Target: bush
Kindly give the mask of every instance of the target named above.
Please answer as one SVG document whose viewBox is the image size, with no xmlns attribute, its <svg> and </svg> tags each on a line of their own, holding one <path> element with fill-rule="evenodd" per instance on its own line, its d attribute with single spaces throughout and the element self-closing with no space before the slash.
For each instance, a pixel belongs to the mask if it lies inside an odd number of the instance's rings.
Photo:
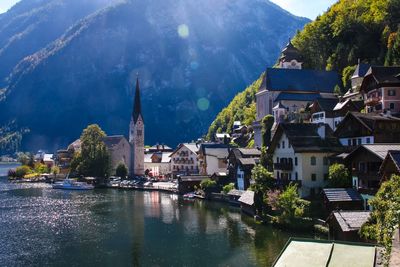
<svg viewBox="0 0 400 267">
<path fill-rule="evenodd" d="M 223 192 L 224 194 L 228 194 L 229 192 L 230 191 L 234 189 L 235 188 L 234 183 L 230 183 L 226 185 L 223 187 Z"/>
<path fill-rule="evenodd" d="M 200 185 L 201 189 L 205 190 L 215 188 L 217 187 L 217 185 L 216 181 L 214 181 L 210 179 L 206 179 L 204 180 L 200 183 Z"/>
<path fill-rule="evenodd" d="M 34 168 L 35 172 L 42 174 L 44 173 L 48 173 L 49 171 L 48 167 L 45 164 L 41 163 L 35 163 Z"/>
<path fill-rule="evenodd" d="M 16 172 L 16 170 L 14 169 L 9 169 L 8 172 L 8 177 L 11 179 L 15 179 L 17 177 Z"/>
<path fill-rule="evenodd" d="M 25 175 L 30 173 L 32 172 L 29 166 L 23 165 L 24 166 L 20 166 L 16 168 L 16 177 L 19 178 L 24 178 Z"/>
<path fill-rule="evenodd" d="M 328 186 L 334 188 L 342 188 L 342 187 L 346 188 L 351 187 L 351 181 L 350 174 L 347 168 L 342 164 L 334 164 L 329 167 L 329 179 Z"/>
<path fill-rule="evenodd" d="M 116 169 L 116 176 L 121 177 L 121 179 L 125 179 L 127 177 L 128 173 L 128 169 L 124 163 L 122 162 L 120 163 L 119 163 Z"/>
</svg>

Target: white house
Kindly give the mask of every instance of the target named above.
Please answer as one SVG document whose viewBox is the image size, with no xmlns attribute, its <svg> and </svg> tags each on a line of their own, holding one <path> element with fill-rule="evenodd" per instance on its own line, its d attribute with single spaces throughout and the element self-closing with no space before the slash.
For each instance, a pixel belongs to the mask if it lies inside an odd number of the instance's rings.
<svg viewBox="0 0 400 267">
<path fill-rule="evenodd" d="M 210 176 L 217 172 L 227 172 L 227 159 L 229 155 L 229 145 L 219 144 L 203 143 L 205 144 L 201 144 L 198 157 L 199 161 L 200 175 L 208 175 Z"/>
<path fill-rule="evenodd" d="M 274 171 L 274 176 L 277 180 L 279 185 L 284 186 L 291 182 L 299 184 L 299 193 L 301 197 L 307 197 L 319 193 L 321 189 L 325 186 L 328 176 L 328 167 L 329 162 L 328 157 L 341 152 L 343 148 L 338 139 L 334 137 L 332 129 L 326 124 L 316 124 L 284 123 L 278 125 L 277 129 L 273 137 L 269 152 L 273 155 Z"/>
<path fill-rule="evenodd" d="M 171 156 L 172 152 L 151 152 L 145 154 L 144 161 L 145 173 L 147 172 L 151 172 L 154 177 L 164 176 L 172 174 L 171 173 L 171 159 L 170 154 Z"/>
<path fill-rule="evenodd" d="M 198 160 L 197 158 L 199 150 L 199 145 L 195 143 L 183 143 L 178 145 L 178 146 L 173 152 L 170 156 L 171 158 L 171 168 L 173 176 L 176 177 L 176 175 L 191 175 L 198 174 L 199 172 Z"/>
</svg>

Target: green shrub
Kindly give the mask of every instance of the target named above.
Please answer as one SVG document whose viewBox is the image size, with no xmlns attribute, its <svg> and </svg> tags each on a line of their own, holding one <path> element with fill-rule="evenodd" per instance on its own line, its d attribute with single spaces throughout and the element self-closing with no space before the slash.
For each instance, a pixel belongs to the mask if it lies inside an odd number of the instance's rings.
<svg viewBox="0 0 400 267">
<path fill-rule="evenodd" d="M 234 189 L 235 188 L 234 183 L 230 183 L 226 185 L 223 187 L 223 192 L 224 194 L 228 194 L 229 192 L 230 191 Z"/>
<path fill-rule="evenodd" d="M 19 178 L 24 178 L 24 176 L 32 172 L 31 168 L 29 166 L 23 165 L 24 166 L 20 166 L 16 168 L 16 177 Z"/>
</svg>

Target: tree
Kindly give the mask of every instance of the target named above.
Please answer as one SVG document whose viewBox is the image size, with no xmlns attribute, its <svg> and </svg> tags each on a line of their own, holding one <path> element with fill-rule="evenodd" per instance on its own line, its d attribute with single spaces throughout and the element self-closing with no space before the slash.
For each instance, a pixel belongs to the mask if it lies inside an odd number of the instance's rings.
<svg viewBox="0 0 400 267">
<path fill-rule="evenodd" d="M 103 139 L 106 135 L 97 124 L 93 124 L 88 126 L 83 132 L 80 138 L 81 142 L 81 152 L 74 155 L 74 158 L 71 164 L 74 169 L 80 174 L 84 176 L 90 176 L 97 177 L 102 179 L 108 177 L 111 171 L 110 156 Z"/>
<path fill-rule="evenodd" d="M 57 166 L 52 166 L 50 172 L 51 170 L 51 172 L 54 176 L 55 179 L 56 177 L 60 172 L 60 168 Z"/>
<path fill-rule="evenodd" d="M 342 79 L 343 85 L 345 89 L 349 89 L 351 86 L 351 78 L 355 70 L 357 65 L 352 65 L 354 66 L 348 66 L 345 68 L 344 69 L 342 73 Z M 340 86 L 339 89 L 340 94 L 341 96 Z M 336 87 L 335 88 L 336 90 Z"/>
<path fill-rule="evenodd" d="M 394 230 L 399 227 L 400 219 L 400 176 L 396 175 L 393 175 L 390 180 L 383 183 L 376 195 L 370 202 L 373 209 L 369 221 L 362 226 L 360 231 L 361 235 L 366 238 L 376 240 L 386 248 L 385 255 L 385 259 L 387 264 L 390 255 Z"/>
<path fill-rule="evenodd" d="M 334 163 L 336 164 L 332 164 L 329 168 L 329 176 L 328 187 L 335 188 L 340 188 L 345 187 L 343 188 L 351 187 L 351 181 L 349 172 L 346 167 L 342 164 L 340 164 Z"/>
<path fill-rule="evenodd" d="M 200 187 L 206 194 L 213 192 L 215 192 L 217 189 L 217 182 L 213 180 L 209 179 L 206 179 L 202 181 L 201 180 Z"/>
<path fill-rule="evenodd" d="M 306 208 L 309 206 L 309 202 L 300 198 L 297 192 L 297 184 L 291 184 L 278 196 L 277 205 L 278 209 L 281 211 L 280 220 L 283 223 L 291 223 L 294 219 L 303 217 L 305 213 Z"/>
<path fill-rule="evenodd" d="M 121 162 L 117 165 L 116 170 L 116 176 L 121 177 L 121 179 L 125 179 L 127 177 L 128 173 L 128 169 L 126 165 L 122 162 Z"/>
<path fill-rule="evenodd" d="M 35 172 L 40 174 L 47 173 L 49 171 L 47 166 L 45 164 L 41 163 L 36 163 L 35 162 L 34 167 Z"/>
<path fill-rule="evenodd" d="M 16 168 L 16 177 L 19 178 L 24 178 L 24 176 L 32 172 L 29 166 L 23 165 L 24 166 L 20 166 Z"/>
<path fill-rule="evenodd" d="M 224 186 L 223 187 L 223 192 L 224 194 L 228 194 L 229 192 L 230 191 L 234 189 L 235 187 L 234 183 L 230 183 Z"/>
<path fill-rule="evenodd" d="M 32 154 L 28 152 L 26 153 L 21 152 L 17 154 L 18 160 L 22 165 L 24 165 L 28 166 L 32 168 L 34 168 L 34 159 L 33 154 Z"/>
<path fill-rule="evenodd" d="M 273 116 L 269 114 L 262 119 L 262 146 L 264 147 L 268 147 L 270 146 L 271 138 L 271 130 L 275 121 Z"/>
<path fill-rule="evenodd" d="M 260 213 L 263 213 L 266 209 L 265 197 L 267 193 L 270 189 L 274 188 L 275 184 L 275 180 L 273 177 L 273 173 L 270 172 L 264 167 L 260 164 L 258 164 L 253 168 L 252 173 L 252 179 L 254 180 L 254 184 L 250 187 L 255 193 L 255 206 L 256 210 Z"/>
</svg>

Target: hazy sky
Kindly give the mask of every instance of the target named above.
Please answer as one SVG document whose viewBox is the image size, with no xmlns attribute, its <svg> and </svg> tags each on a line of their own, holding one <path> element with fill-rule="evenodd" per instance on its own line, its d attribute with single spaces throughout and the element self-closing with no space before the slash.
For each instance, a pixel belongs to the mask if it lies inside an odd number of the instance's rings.
<svg viewBox="0 0 400 267">
<path fill-rule="evenodd" d="M 307 17 L 311 19 L 315 19 L 317 15 L 318 15 L 327 10 L 327 8 L 338 0 L 269 0 L 279 5 L 283 8 L 296 15 L 301 16 Z M 0 14 L 6 11 L 13 5 L 20 0 L 0 0 Z"/>
<path fill-rule="evenodd" d="M 279 5 L 283 8 L 295 15 L 300 16 L 307 17 L 313 20 L 314 19 L 328 9 L 332 4 L 337 2 L 337 0 L 269 0 Z"/>
</svg>

